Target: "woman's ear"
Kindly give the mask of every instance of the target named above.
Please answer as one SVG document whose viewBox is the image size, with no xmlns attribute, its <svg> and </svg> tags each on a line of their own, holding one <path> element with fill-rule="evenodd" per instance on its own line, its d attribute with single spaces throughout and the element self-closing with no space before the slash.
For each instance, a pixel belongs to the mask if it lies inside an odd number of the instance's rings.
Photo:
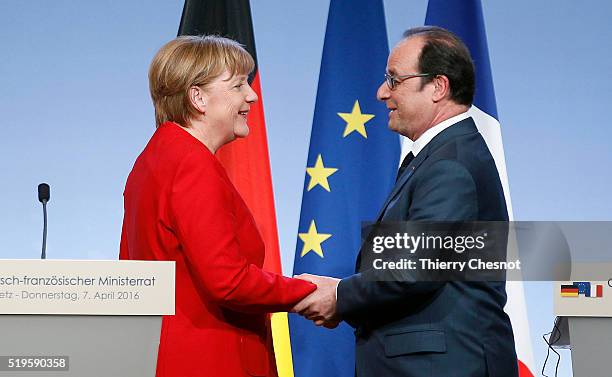
<svg viewBox="0 0 612 377">
<path fill-rule="evenodd" d="M 188 95 L 189 101 L 191 105 L 198 113 L 204 114 L 206 111 L 206 95 L 204 91 L 200 87 L 196 86 L 189 87 Z"/>
</svg>

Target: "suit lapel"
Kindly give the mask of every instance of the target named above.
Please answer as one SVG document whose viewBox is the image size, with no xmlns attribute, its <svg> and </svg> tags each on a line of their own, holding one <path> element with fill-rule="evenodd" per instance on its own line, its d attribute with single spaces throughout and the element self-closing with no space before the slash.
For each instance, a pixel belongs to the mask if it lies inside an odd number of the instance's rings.
<svg viewBox="0 0 612 377">
<path fill-rule="evenodd" d="M 392 191 L 383 205 L 376 218 L 377 222 L 381 221 L 382 217 L 391 201 L 400 193 L 402 189 L 413 175 L 416 170 L 427 158 L 441 146 L 445 144 L 449 141 L 463 135 L 471 133 L 478 132 L 475 124 L 472 118 L 469 117 L 447 128 L 434 137 L 414 159 L 406 169 L 394 187 Z"/>
<path fill-rule="evenodd" d="M 377 222 L 380 221 L 389 204 L 401 191 L 401 190 L 413 175 L 416 170 L 425 160 L 428 156 L 427 150 L 422 150 L 407 167 L 404 171 L 400 178 L 396 183 L 392 191 L 383 205 L 377 216 Z M 424 149 L 428 149 L 427 147 Z"/>
<path fill-rule="evenodd" d="M 407 167 L 400 178 L 396 183 L 393 190 L 389 195 L 378 214 L 376 219 L 376 223 L 379 223 L 389 204 L 399 193 L 404 185 L 405 185 L 412 176 L 415 170 L 421 165 L 423 161 L 427 158 L 426 148 L 419 153 Z M 355 267 L 355 271 L 358 272 L 361 264 L 361 255 L 363 247 L 363 243 L 362 243 L 356 260 Z"/>
<path fill-rule="evenodd" d="M 449 127 L 433 138 L 408 166 L 400 178 L 396 183 L 392 191 L 383 205 L 376 218 L 376 222 L 380 222 L 382 217 L 391 201 L 399 194 L 421 164 L 440 147 L 452 140 L 456 138 L 464 135 L 478 132 L 474 120 L 470 117 Z M 362 244 L 356 262 L 356 271 L 359 271 L 361 260 Z"/>
</svg>

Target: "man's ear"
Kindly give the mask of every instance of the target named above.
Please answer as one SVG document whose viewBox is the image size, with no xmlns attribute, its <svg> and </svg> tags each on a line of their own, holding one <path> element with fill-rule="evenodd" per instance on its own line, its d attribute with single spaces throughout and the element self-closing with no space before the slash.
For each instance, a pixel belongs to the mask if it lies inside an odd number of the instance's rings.
<svg viewBox="0 0 612 377">
<path fill-rule="evenodd" d="M 432 99 L 434 102 L 438 102 L 443 99 L 450 95 L 451 88 L 450 87 L 450 82 L 447 76 L 443 75 L 438 75 L 433 78 L 432 84 L 434 85 L 434 91 L 432 95 Z"/>
<path fill-rule="evenodd" d="M 206 111 L 206 101 L 207 99 L 206 94 L 200 87 L 196 86 L 191 86 L 188 91 L 188 96 L 190 104 L 198 113 L 204 114 Z"/>
</svg>

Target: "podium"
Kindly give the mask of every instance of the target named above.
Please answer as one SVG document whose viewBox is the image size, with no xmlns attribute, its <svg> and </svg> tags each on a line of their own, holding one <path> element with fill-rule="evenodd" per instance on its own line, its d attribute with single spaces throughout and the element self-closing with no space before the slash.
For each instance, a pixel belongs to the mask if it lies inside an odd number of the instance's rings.
<svg viewBox="0 0 612 377">
<path fill-rule="evenodd" d="M 610 351 L 612 336 L 612 289 L 609 285 L 612 281 L 582 282 L 569 282 L 552 284 L 555 288 L 554 297 L 554 308 L 557 318 L 548 342 L 555 348 L 565 348 L 571 350 L 573 375 L 577 377 L 609 377 L 612 372 L 612 359 Z"/>
<path fill-rule="evenodd" d="M 175 267 L 173 262 L 125 261 L 25 260 L 0 260 L 0 377 L 6 376 L 127 377 L 154 377 L 158 352 L 162 315 L 174 315 L 174 289 Z"/>
</svg>

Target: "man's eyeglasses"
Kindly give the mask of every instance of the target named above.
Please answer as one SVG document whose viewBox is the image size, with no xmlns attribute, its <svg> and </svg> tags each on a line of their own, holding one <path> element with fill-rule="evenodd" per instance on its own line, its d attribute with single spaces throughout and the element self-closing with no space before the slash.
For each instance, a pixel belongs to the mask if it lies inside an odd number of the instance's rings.
<svg viewBox="0 0 612 377">
<path fill-rule="evenodd" d="M 429 73 L 411 74 L 404 75 L 398 76 L 394 76 L 388 73 L 385 73 L 385 79 L 386 83 L 391 90 L 394 90 L 396 86 L 400 84 L 402 82 L 408 79 L 416 77 L 425 77 L 433 75 Z"/>
</svg>

